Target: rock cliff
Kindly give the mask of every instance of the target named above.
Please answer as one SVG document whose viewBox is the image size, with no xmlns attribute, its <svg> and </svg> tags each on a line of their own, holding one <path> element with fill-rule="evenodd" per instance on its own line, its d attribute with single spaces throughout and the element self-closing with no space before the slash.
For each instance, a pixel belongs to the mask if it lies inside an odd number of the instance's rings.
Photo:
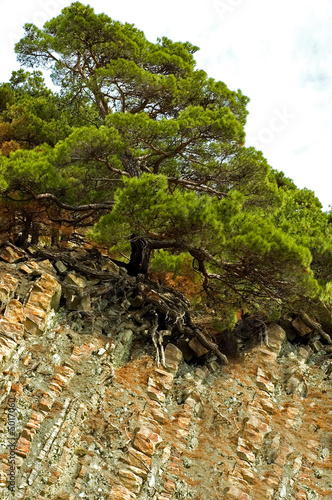
<svg viewBox="0 0 332 500">
<path fill-rule="evenodd" d="M 314 338 L 310 345 L 304 340 L 311 330 L 295 323 L 298 335 L 287 334 L 278 324 L 269 325 L 267 339 L 226 366 L 196 338 L 181 348 L 165 338 L 164 363 L 155 364 L 155 347 L 146 328 L 135 329 L 135 316 L 140 306 L 140 299 L 111 291 L 93 297 L 88 291 L 98 282 L 98 277 L 88 277 L 62 260 L 40 259 L 33 248 L 28 255 L 8 245 L 1 249 L 0 276 L 0 360 L 1 364 L 0 407 L 1 445 L 0 497 L 4 499 L 49 500 L 99 499 L 120 500 L 220 499 L 253 500 L 286 499 L 307 500 L 332 498 L 332 407 L 331 360 L 320 342 Z M 122 273 L 112 262 L 104 260 L 104 272 Z"/>
</svg>

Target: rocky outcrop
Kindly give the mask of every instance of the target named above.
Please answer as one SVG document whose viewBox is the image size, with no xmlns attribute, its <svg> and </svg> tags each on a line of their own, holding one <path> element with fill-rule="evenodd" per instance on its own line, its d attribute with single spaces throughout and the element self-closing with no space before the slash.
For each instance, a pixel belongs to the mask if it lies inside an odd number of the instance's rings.
<svg viewBox="0 0 332 500">
<path fill-rule="evenodd" d="M 306 500 L 332 498 L 332 437 L 331 430 L 332 408 L 331 360 L 323 349 L 316 349 L 303 343 L 290 343 L 283 328 L 275 324 L 269 326 L 266 340 L 226 367 L 221 364 L 216 355 L 196 340 L 189 340 L 183 351 L 165 336 L 164 366 L 156 366 L 154 346 L 144 328 L 137 332 L 133 316 L 140 305 L 137 298 L 115 296 L 111 293 L 95 297 L 89 293 L 97 279 L 82 275 L 66 263 L 28 258 L 11 248 L 1 253 L 0 274 L 0 359 L 2 374 L 0 385 L 0 422 L 1 434 L 0 497 L 6 499 L 107 499 L 111 500 L 230 499 L 286 499 Z M 302 338 L 310 333 L 298 320 L 294 325 Z M 110 264 L 113 273 L 119 271 Z"/>
</svg>

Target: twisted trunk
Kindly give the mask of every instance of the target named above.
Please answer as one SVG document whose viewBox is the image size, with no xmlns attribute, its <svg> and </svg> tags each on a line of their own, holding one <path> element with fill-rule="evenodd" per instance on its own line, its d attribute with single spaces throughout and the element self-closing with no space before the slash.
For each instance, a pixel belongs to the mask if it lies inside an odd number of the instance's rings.
<svg viewBox="0 0 332 500">
<path fill-rule="evenodd" d="M 131 236 L 131 253 L 130 260 L 127 266 L 127 271 L 130 276 L 137 276 L 138 274 L 142 274 L 146 275 L 148 273 L 148 269 L 151 253 L 151 249 L 146 239 L 137 237 L 134 233 Z"/>
</svg>

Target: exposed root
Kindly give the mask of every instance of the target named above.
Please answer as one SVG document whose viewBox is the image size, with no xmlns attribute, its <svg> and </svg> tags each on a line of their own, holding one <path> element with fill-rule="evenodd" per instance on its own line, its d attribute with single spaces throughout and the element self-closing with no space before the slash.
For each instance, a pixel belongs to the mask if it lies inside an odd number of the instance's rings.
<svg viewBox="0 0 332 500">
<path fill-rule="evenodd" d="M 314 329 L 317 333 L 319 333 L 322 338 L 330 345 L 332 345 L 332 340 L 330 336 L 323 330 L 321 325 L 310 318 L 306 313 L 302 312 L 300 316 L 303 321 L 310 327 Z"/>
<path fill-rule="evenodd" d="M 68 266 L 81 274 L 100 281 L 84 288 L 62 282 L 63 287 L 81 299 L 87 296 L 96 297 L 109 294 L 120 299 L 127 298 L 132 305 L 129 306 L 130 312 L 137 326 L 137 332 L 148 330 L 156 353 L 156 364 L 165 366 L 164 338 L 169 336 L 174 344 L 182 336 L 196 337 L 209 351 L 214 353 L 224 365 L 228 363 L 227 357 L 221 353 L 217 345 L 209 334 L 198 327 L 192 319 L 189 301 L 183 294 L 176 290 L 156 283 L 144 275 L 133 277 L 128 275 L 122 270 L 119 274 L 106 272 L 98 268 L 98 260 L 95 255 L 89 266 L 89 259 L 85 258 L 84 264 L 68 252 L 55 251 L 51 249 L 40 249 L 37 255 L 50 260 L 60 260 Z"/>
<path fill-rule="evenodd" d="M 156 333 L 158 328 L 158 317 L 157 313 L 155 313 L 152 325 L 151 334 L 152 341 L 156 351 L 156 363 L 158 368 L 160 364 L 160 357 L 158 345 L 156 337 Z"/>
</svg>

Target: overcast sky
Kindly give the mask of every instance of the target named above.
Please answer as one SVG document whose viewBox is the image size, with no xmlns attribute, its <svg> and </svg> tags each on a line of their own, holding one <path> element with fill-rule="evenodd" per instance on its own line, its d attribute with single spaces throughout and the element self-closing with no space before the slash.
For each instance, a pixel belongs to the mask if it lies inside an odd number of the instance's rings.
<svg viewBox="0 0 332 500">
<path fill-rule="evenodd" d="M 332 204 L 332 166 L 330 156 L 332 132 L 332 0 L 277 0 L 169 0 L 165 1 L 151 0 L 81 0 L 85 4 L 89 3 L 97 13 L 104 12 L 114 19 L 135 24 L 152 41 L 161 36 L 166 36 L 175 41 L 188 41 L 200 47 L 200 52 L 196 53 L 197 67 L 205 70 L 208 75 L 225 82 L 230 89 L 239 89 L 250 98 L 248 119 L 246 129 L 248 145 L 252 145 L 261 150 L 272 167 L 282 171 L 300 187 L 306 187 L 313 190 L 322 203 L 325 210 Z M 73 2 L 66 0 L 0 0 L 0 41 L 1 53 L 0 82 L 9 80 L 12 69 L 18 69 L 13 45 L 23 36 L 23 24 L 30 21 L 41 27 L 45 21 L 60 13 L 61 9 Z"/>
</svg>

